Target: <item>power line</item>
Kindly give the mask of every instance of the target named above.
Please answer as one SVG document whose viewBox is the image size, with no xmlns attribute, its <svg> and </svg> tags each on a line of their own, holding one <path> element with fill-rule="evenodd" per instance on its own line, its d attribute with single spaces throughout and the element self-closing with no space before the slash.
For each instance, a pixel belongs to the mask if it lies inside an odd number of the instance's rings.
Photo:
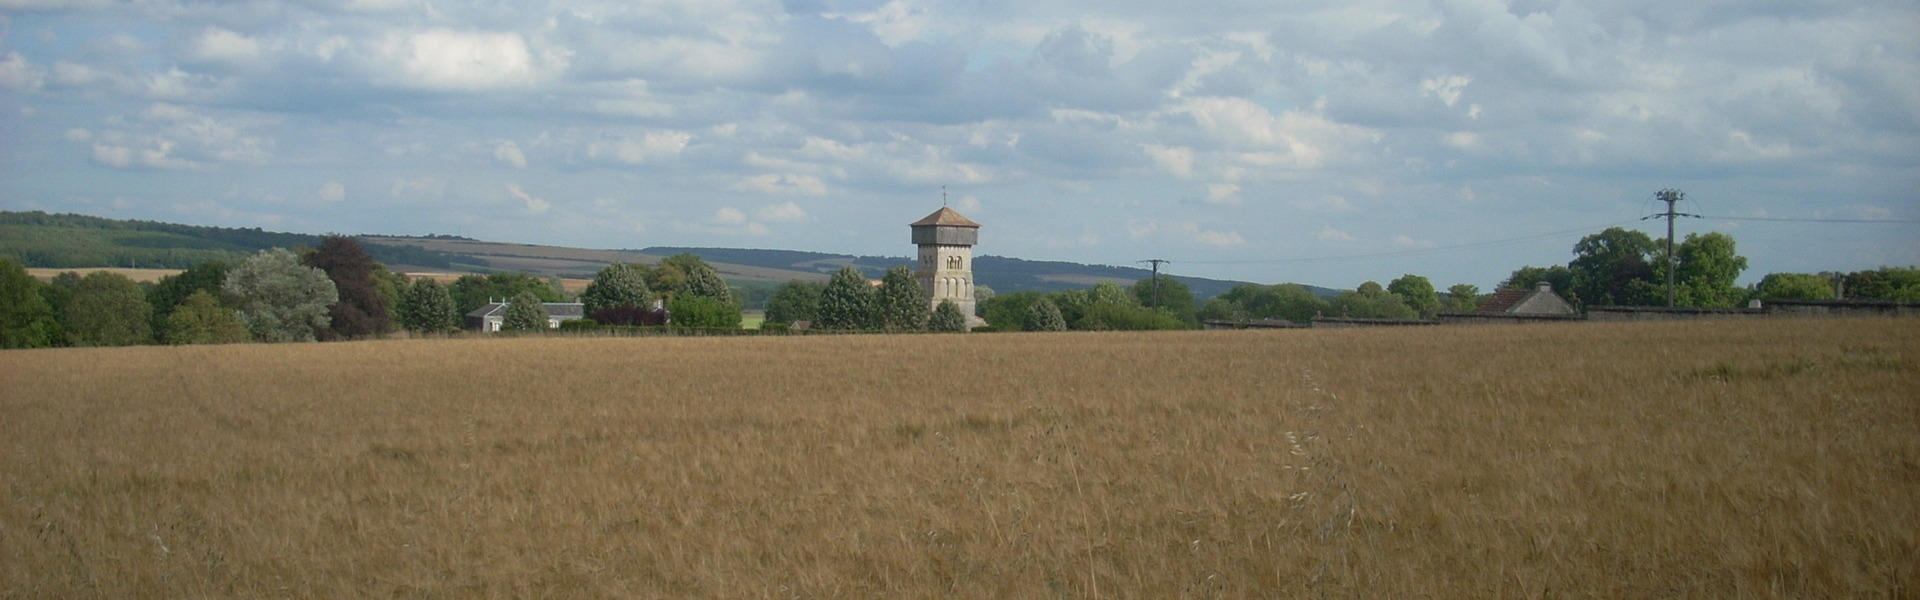
<svg viewBox="0 0 1920 600">
<path fill-rule="evenodd" d="M 1812 218 L 1758 217 L 1704 216 L 1699 218 L 1716 220 L 1739 221 L 1794 222 L 1821 223 L 1854 223 L 1877 224 L 1913 224 L 1920 223 L 1920 219 L 1846 219 Z"/>
<path fill-rule="evenodd" d="M 1396 257 L 1498 246 L 1551 238 L 1592 231 L 1634 223 L 1641 219 L 1634 219 L 1605 224 L 1512 238 L 1438 247 L 1413 249 L 1379 253 L 1296 258 L 1229 260 L 1182 260 L 1182 264 L 1267 264 L 1355 260 Z"/>
<path fill-rule="evenodd" d="M 1184 264 L 1223 265 L 1305 263 L 1390 258 L 1502 246 L 1601 230 L 1607 228 L 1635 223 L 1652 217 L 1648 217 L 1518 237 L 1438 247 L 1413 249 L 1376 253 L 1292 258 L 1222 260 L 1180 260 Z M 1700 215 L 1686 215 L 1709 220 L 1829 223 L 1892 224 L 1916 224 L 1919 220 L 1887 219 L 1883 220 L 1767 217 L 1739 217 Z"/>
</svg>

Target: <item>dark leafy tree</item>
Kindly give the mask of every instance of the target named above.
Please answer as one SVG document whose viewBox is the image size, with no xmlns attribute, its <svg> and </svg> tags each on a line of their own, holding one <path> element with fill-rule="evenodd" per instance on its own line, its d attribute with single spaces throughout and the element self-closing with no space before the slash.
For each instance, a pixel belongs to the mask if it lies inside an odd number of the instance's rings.
<svg viewBox="0 0 1920 600">
<path fill-rule="evenodd" d="M 245 325 L 234 310 L 221 305 L 212 292 L 200 289 L 180 303 L 168 316 L 165 332 L 166 343 L 177 345 L 192 344 L 223 344 L 247 342 L 250 336 Z"/>
<path fill-rule="evenodd" d="M 1572 278 L 1565 288 L 1556 283 L 1555 289 L 1563 293 L 1570 293 L 1590 305 L 1646 305 L 1654 300 L 1646 295 L 1655 281 L 1655 271 L 1651 263 L 1656 251 L 1656 242 L 1643 232 L 1613 227 L 1581 239 L 1574 247 L 1575 258 L 1567 266 Z"/>
<path fill-rule="evenodd" d="M 875 316 L 875 293 L 865 276 L 856 268 L 848 265 L 835 273 L 822 291 L 816 327 L 821 329 L 844 330 L 858 330 L 873 329 L 877 327 Z"/>
<path fill-rule="evenodd" d="M 1067 324 L 1058 307 L 1050 299 L 1041 298 L 1030 305 L 1029 310 L 1022 329 L 1026 331 L 1067 331 Z"/>
<path fill-rule="evenodd" d="M 600 270 L 594 279 L 583 291 L 580 299 L 588 316 L 613 309 L 634 307 L 649 308 L 653 300 L 653 294 L 647 286 L 642 270 L 633 265 L 615 262 Z"/>
<path fill-rule="evenodd" d="M 815 321 L 817 317 L 824 285 L 816 283 L 800 281 L 790 281 L 779 286 L 767 303 L 765 319 L 767 323 L 789 324 L 801 321 Z"/>
<path fill-rule="evenodd" d="M 1920 267 L 1883 267 L 1875 270 L 1848 273 L 1842 279 L 1846 298 L 1851 299 L 1876 300 L 1897 300 L 1920 301 Z"/>
<path fill-rule="evenodd" d="M 943 300 L 933 309 L 928 325 L 928 330 L 936 332 L 968 332 L 967 316 L 963 314 L 959 307 L 950 300 Z"/>
<path fill-rule="evenodd" d="M 302 265 L 294 254 L 284 249 L 274 248 L 256 254 L 232 269 L 222 287 L 223 294 L 235 299 L 238 313 L 255 340 L 269 342 L 314 341 L 320 331 L 326 329 L 330 320 L 328 308 L 338 300 L 334 284 L 323 271 Z"/>
<path fill-rule="evenodd" d="M 891 331 L 922 331 L 926 329 L 930 313 L 930 300 L 925 290 L 914 277 L 912 271 L 904 266 L 895 266 L 886 272 L 876 298 L 879 324 L 884 329 Z"/>
<path fill-rule="evenodd" d="M 324 237 L 319 246 L 303 257 L 302 264 L 322 270 L 335 285 L 338 299 L 329 309 L 329 325 L 319 333 L 322 340 L 359 339 L 385 333 L 390 327 L 388 297 L 381 294 L 374 272 L 380 268 L 352 237 L 334 235 Z"/>
<path fill-rule="evenodd" d="M 428 334 L 455 332 L 459 330 L 461 315 L 457 311 L 448 289 L 431 278 L 422 278 L 412 283 L 407 289 L 398 308 L 401 325 L 409 331 Z"/>
<path fill-rule="evenodd" d="M 75 289 L 66 314 L 65 328 L 74 344 L 80 346 L 122 346 L 148 343 L 152 341 L 151 306 L 147 303 L 145 291 L 135 282 L 123 275 L 109 271 L 96 271 L 84 277 Z"/>
<path fill-rule="evenodd" d="M 627 326 L 662 326 L 668 324 L 668 310 L 664 308 L 657 309 L 650 306 L 629 306 L 609 309 L 593 313 L 588 313 L 587 318 L 600 325 Z"/>
<path fill-rule="evenodd" d="M 172 343 L 171 339 L 166 339 L 168 318 L 175 309 L 189 297 L 198 292 L 205 291 L 213 295 L 217 301 L 221 286 L 232 266 L 224 262 L 215 261 L 202 263 L 179 273 L 161 278 L 147 293 L 147 299 L 152 308 L 153 331 L 162 333 L 162 341 Z"/>
<path fill-rule="evenodd" d="M 63 335 L 51 305 L 44 296 L 41 288 L 48 287 L 31 277 L 21 264 L 5 257 L 0 257 L 0 349 L 49 347 L 57 345 Z"/>
<path fill-rule="evenodd" d="M 501 331 L 525 332 L 530 331 L 544 331 L 549 328 L 550 316 L 539 296 L 529 291 L 522 291 L 511 298 L 503 316 Z"/>
</svg>

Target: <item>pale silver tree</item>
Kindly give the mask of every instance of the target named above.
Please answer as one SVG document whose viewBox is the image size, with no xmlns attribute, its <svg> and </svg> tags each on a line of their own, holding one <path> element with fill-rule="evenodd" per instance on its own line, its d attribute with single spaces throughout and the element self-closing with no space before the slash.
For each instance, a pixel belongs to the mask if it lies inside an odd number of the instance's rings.
<svg viewBox="0 0 1920 600">
<path fill-rule="evenodd" d="M 227 275 L 221 290 L 237 300 L 238 314 L 256 341 L 268 342 L 315 341 L 318 332 L 330 324 L 329 309 L 339 299 L 335 285 L 322 270 L 302 265 L 295 254 L 282 248 L 272 248 L 250 257 Z"/>
</svg>

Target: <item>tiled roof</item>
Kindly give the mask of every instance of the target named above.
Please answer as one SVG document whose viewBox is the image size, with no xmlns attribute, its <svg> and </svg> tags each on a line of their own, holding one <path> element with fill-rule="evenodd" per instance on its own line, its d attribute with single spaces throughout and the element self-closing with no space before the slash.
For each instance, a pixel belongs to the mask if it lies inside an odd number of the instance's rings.
<svg viewBox="0 0 1920 600">
<path fill-rule="evenodd" d="M 1532 294 L 1534 290 L 1528 289 L 1503 289 L 1494 294 L 1475 308 L 1475 312 L 1485 312 L 1504 313 L 1509 311 L 1515 306 Z"/>
<path fill-rule="evenodd" d="M 584 303 L 541 303 L 550 317 L 584 317 Z M 467 314 L 466 317 L 479 318 L 484 318 L 495 314 L 506 307 L 509 303 L 489 303 Z"/>
<path fill-rule="evenodd" d="M 967 227 L 976 228 L 981 226 L 948 207 L 943 207 L 922 219 L 910 224 L 910 227 L 933 226 Z"/>
</svg>

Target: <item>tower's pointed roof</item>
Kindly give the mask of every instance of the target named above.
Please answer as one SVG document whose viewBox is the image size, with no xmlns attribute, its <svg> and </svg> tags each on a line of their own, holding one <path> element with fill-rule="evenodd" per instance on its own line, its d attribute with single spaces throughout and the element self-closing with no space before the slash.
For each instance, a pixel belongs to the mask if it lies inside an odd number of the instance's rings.
<svg viewBox="0 0 1920 600">
<path fill-rule="evenodd" d="M 948 207 L 943 207 L 922 219 L 910 224 L 910 227 L 933 226 L 942 226 L 978 228 L 982 226 Z"/>
</svg>

